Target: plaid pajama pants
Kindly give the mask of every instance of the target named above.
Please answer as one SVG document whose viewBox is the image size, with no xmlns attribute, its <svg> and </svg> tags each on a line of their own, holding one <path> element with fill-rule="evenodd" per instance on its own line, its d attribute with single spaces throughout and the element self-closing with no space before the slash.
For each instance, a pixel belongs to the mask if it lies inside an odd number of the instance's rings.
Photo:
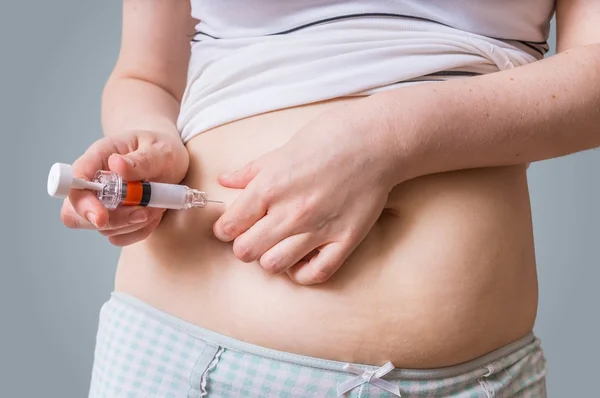
<svg viewBox="0 0 600 398">
<path fill-rule="evenodd" d="M 380 367 L 344 363 L 271 350 L 239 341 L 196 326 L 167 314 L 123 293 L 114 292 L 101 309 L 89 393 L 89 398 L 131 398 L 262 397 L 368 397 L 377 398 L 400 397 L 407 398 L 426 397 L 471 398 L 546 398 L 546 363 L 539 339 L 533 333 L 513 343 L 470 362 L 445 368 L 424 370 L 399 369 L 388 363 Z"/>
</svg>

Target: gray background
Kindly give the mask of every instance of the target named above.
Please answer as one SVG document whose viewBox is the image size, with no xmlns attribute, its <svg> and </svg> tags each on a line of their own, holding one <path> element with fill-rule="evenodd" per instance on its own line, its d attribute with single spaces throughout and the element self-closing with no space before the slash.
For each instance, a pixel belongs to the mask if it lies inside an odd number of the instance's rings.
<svg viewBox="0 0 600 398">
<path fill-rule="evenodd" d="M 73 162 L 101 133 L 99 119 L 101 90 L 119 52 L 121 5 L 118 1 L 65 0 L 43 1 L 5 1 L 0 5 L 2 50 L 0 67 L 2 140 L 0 146 L 3 177 L 0 199 L 4 214 L 2 218 L 0 296 L 0 397 L 85 397 L 88 387 L 99 308 L 111 291 L 118 251 L 96 232 L 67 230 L 59 219 L 60 201 L 47 196 L 45 185 L 48 169 L 56 161 Z M 543 341 L 549 363 L 549 397 L 590 397 L 597 394 L 600 323 L 598 312 L 600 297 L 597 282 L 600 278 L 600 179 L 600 151 L 590 151 L 533 165 L 530 172 L 541 298 L 536 332 Z"/>
</svg>

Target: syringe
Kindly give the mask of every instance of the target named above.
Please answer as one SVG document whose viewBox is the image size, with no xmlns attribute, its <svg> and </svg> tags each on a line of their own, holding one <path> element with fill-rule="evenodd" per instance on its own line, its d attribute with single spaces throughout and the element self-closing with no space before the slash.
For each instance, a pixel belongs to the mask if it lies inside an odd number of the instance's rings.
<svg viewBox="0 0 600 398">
<path fill-rule="evenodd" d="M 68 196 L 71 189 L 86 189 L 95 191 L 98 199 L 108 209 L 114 209 L 120 206 L 142 206 L 180 210 L 205 207 L 209 202 L 224 203 L 219 201 L 207 200 L 207 193 L 182 185 L 143 181 L 123 181 L 122 177 L 115 172 L 100 170 L 96 172 L 93 181 L 88 181 L 73 176 L 72 166 L 64 163 L 55 163 L 51 168 L 48 176 L 47 191 L 50 196 L 63 199 Z"/>
</svg>

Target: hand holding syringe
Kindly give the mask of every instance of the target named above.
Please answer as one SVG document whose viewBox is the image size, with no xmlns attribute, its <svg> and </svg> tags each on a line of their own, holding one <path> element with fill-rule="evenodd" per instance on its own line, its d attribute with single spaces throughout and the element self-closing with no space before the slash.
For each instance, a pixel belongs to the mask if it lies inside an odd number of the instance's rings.
<svg viewBox="0 0 600 398">
<path fill-rule="evenodd" d="M 114 209 L 120 206 L 143 206 L 167 209 L 181 210 L 204 207 L 210 202 L 223 203 L 219 201 L 208 200 L 206 193 L 183 185 L 141 181 L 123 181 L 120 175 L 110 171 L 99 170 L 92 181 L 88 181 L 73 176 L 71 165 L 56 162 L 51 168 L 48 176 L 47 189 L 49 196 L 66 199 L 71 189 L 85 189 L 95 191 L 98 199 L 107 209 Z"/>
</svg>

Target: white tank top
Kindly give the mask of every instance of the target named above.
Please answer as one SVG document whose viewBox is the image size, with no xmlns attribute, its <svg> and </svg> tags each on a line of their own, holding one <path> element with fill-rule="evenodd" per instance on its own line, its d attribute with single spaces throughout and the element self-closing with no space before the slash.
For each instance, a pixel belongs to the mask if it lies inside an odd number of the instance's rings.
<svg viewBox="0 0 600 398">
<path fill-rule="evenodd" d="M 182 102 L 178 125 L 184 143 L 213 127 L 249 116 L 275 110 L 343 96 L 366 95 L 408 84 L 431 82 L 494 72 L 540 60 L 548 50 L 547 41 L 554 9 L 554 0 L 191 0 L 192 16 L 200 21 L 192 43 L 187 86 Z"/>
</svg>

